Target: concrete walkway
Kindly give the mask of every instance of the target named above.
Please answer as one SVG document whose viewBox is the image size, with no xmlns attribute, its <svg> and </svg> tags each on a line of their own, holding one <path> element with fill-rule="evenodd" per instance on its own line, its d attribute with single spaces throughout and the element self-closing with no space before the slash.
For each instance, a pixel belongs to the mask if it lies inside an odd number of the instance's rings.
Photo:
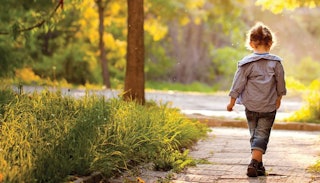
<svg viewBox="0 0 320 183">
<path fill-rule="evenodd" d="M 274 130 L 272 132 L 267 152 L 264 157 L 264 161 L 265 167 L 269 175 L 256 178 L 248 178 L 246 175 L 246 169 L 250 159 L 249 131 L 245 128 L 213 127 L 211 132 L 209 133 L 208 138 L 197 143 L 189 154 L 196 159 L 205 159 L 209 163 L 203 164 L 199 164 L 195 167 L 191 167 L 179 174 L 170 174 L 167 172 L 156 172 L 146 168 L 139 170 L 141 181 L 136 180 L 137 175 L 134 176 L 127 174 L 120 178 L 109 181 L 114 183 L 121 182 L 139 182 L 152 183 L 160 180 L 175 183 L 265 183 L 275 183 L 279 182 L 292 183 L 311 183 L 320 182 L 320 175 L 307 172 L 308 166 L 312 165 L 319 159 L 320 149 L 320 139 L 319 132 Z M 172 175 L 169 181 L 168 175 Z"/>
</svg>

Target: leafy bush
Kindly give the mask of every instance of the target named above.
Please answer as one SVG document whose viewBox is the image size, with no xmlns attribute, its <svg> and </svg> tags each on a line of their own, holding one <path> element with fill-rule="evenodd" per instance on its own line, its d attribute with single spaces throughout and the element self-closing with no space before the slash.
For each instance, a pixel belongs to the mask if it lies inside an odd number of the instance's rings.
<svg viewBox="0 0 320 183">
<path fill-rule="evenodd" d="M 37 75 L 35 74 L 31 68 L 22 68 L 20 69 L 16 69 L 15 74 L 17 79 L 21 81 L 22 81 L 27 84 L 31 84 L 32 82 L 37 83 L 42 79 Z"/>
<path fill-rule="evenodd" d="M 306 105 L 302 107 L 299 111 L 297 111 L 291 116 L 287 119 L 288 121 L 307 122 L 316 123 L 320 123 L 320 80 L 314 80 L 310 85 L 308 89 L 308 91 L 305 96 L 305 100 Z"/>
<path fill-rule="evenodd" d="M 296 78 L 300 81 L 305 84 L 310 84 L 315 78 L 319 78 L 320 76 L 320 63 L 316 60 L 314 60 L 310 57 L 305 57 L 297 64 L 292 64 L 288 67 L 286 67 L 286 71 L 288 71 L 289 75 L 290 75 Z"/>
<path fill-rule="evenodd" d="M 212 67 L 209 68 L 211 68 L 210 75 L 213 81 L 218 82 L 220 91 L 222 88 L 222 90 L 229 89 L 233 79 L 235 72 L 237 68 L 237 62 L 244 56 L 248 54 L 247 50 L 242 50 L 238 48 L 232 47 L 222 47 L 224 48 L 213 49 L 212 47 L 210 54 L 212 57 Z"/>
<path fill-rule="evenodd" d="M 286 77 L 286 86 L 289 91 L 290 89 L 290 92 L 295 91 L 304 91 L 306 88 L 306 86 L 298 80 L 293 77 Z"/>
<path fill-rule="evenodd" d="M 173 168 L 182 167 L 183 161 L 185 164 L 190 161 L 185 158 L 186 154 L 178 154 L 182 148 L 189 147 L 200 138 L 206 136 L 207 127 L 197 122 L 186 119 L 177 109 L 173 109 L 166 105 L 157 106 L 153 103 L 143 106 L 117 99 L 105 100 L 105 98 L 92 95 L 77 99 L 64 95 L 60 92 L 53 93 L 45 91 L 28 95 L 17 95 L 10 91 L 1 91 L 10 98 L 10 102 L 0 99 L 3 106 L 3 115 L 0 115 L 0 173 L 3 177 L 4 182 L 64 182 L 69 175 L 85 175 L 95 171 L 101 171 L 107 178 L 138 164 L 151 162 L 158 163 L 161 159 L 160 152 L 165 157 L 179 157 L 173 163 Z M 163 151 L 163 149 L 170 149 L 170 151 Z"/>
</svg>

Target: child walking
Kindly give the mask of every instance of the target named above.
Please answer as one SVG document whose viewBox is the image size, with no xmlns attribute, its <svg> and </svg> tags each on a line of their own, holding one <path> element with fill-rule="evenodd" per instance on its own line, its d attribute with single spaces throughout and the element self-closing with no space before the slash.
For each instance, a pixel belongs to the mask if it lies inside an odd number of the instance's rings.
<svg viewBox="0 0 320 183">
<path fill-rule="evenodd" d="M 251 161 L 247 169 L 247 176 L 254 177 L 265 175 L 265 169 L 263 165 L 262 158 L 263 154 L 265 154 L 269 140 L 270 134 L 275 118 L 277 109 L 280 107 L 282 95 L 286 95 L 286 90 L 284 76 L 284 70 L 281 62 L 281 58 L 275 55 L 268 53 L 274 44 L 274 36 L 270 29 L 262 23 L 256 23 L 250 30 L 247 35 L 247 47 L 254 52 L 238 62 L 238 68 L 235 74 L 231 90 L 229 94 L 230 98 L 230 102 L 227 106 L 227 111 L 232 111 L 235 103 L 245 105 L 245 112 L 250 133 L 251 157 Z"/>
</svg>

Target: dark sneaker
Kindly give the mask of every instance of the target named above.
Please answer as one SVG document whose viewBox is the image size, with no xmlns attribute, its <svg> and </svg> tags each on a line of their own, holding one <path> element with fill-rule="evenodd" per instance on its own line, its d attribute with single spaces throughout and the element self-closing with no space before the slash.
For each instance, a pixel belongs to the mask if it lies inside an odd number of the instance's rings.
<svg viewBox="0 0 320 183">
<path fill-rule="evenodd" d="M 248 164 L 247 172 L 247 176 L 250 177 L 256 177 L 258 176 L 258 172 L 259 162 L 256 160 L 252 159 L 249 165 Z"/>
<path fill-rule="evenodd" d="M 264 167 L 262 162 L 261 161 L 258 165 L 257 172 L 258 176 L 265 176 L 266 175 L 265 168 L 266 167 Z"/>
</svg>

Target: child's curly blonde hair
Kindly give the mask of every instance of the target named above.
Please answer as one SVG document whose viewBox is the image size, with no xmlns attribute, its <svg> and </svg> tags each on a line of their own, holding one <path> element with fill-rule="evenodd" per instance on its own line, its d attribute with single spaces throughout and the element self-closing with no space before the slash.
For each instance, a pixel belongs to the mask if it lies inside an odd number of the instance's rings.
<svg viewBox="0 0 320 183">
<path fill-rule="evenodd" d="M 264 24 L 260 22 L 258 22 L 251 28 L 247 34 L 246 45 L 246 46 L 249 50 L 253 50 L 252 46 L 250 45 L 252 44 L 256 46 L 264 46 L 269 49 L 273 48 L 274 47 L 276 43 L 276 39 L 274 33 Z"/>
</svg>

